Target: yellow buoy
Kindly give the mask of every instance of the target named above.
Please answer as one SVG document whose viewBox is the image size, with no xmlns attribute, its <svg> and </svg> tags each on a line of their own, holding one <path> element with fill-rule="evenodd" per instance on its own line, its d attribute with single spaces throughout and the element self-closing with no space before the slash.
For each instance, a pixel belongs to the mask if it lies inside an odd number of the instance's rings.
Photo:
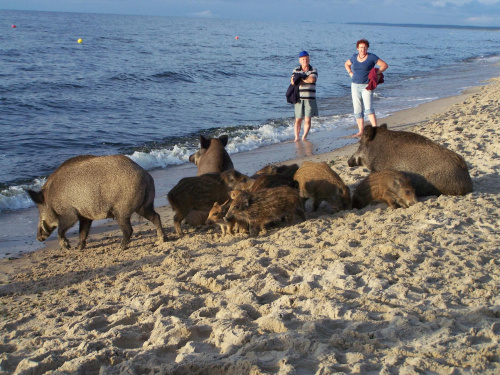
<svg viewBox="0 0 500 375">
<path fill-rule="evenodd" d="M 82 43 L 83 41 L 81 38 L 77 40 L 78 43 Z"/>
</svg>

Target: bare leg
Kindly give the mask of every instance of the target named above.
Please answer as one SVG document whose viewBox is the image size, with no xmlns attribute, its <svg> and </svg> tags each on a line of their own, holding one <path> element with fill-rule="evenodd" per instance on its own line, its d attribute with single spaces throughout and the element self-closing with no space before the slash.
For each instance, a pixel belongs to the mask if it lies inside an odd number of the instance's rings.
<svg viewBox="0 0 500 375">
<path fill-rule="evenodd" d="M 294 142 L 298 142 L 299 140 L 299 135 L 301 128 L 302 118 L 296 118 L 295 121 L 295 137 Z"/>
<path fill-rule="evenodd" d="M 368 117 L 372 126 L 375 127 L 377 127 L 377 121 L 375 113 L 371 114 L 369 114 Z"/>
<path fill-rule="evenodd" d="M 309 117 L 305 117 L 304 126 L 304 132 L 302 138 L 303 141 L 305 141 L 310 129 L 311 125 L 311 118 Z M 297 133 L 296 136 L 296 140 L 298 136 L 298 134 Z"/>
<path fill-rule="evenodd" d="M 364 128 L 364 118 L 360 118 L 356 119 L 356 120 L 358 128 L 358 133 L 354 135 L 356 137 L 361 136 L 363 132 Z"/>
</svg>

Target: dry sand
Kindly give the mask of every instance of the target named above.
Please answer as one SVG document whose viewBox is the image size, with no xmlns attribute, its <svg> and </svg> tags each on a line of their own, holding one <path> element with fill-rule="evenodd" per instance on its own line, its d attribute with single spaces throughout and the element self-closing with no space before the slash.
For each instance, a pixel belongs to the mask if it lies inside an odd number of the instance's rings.
<svg viewBox="0 0 500 375">
<path fill-rule="evenodd" d="M 305 222 L 272 230 L 265 236 L 250 238 L 244 235 L 220 238 L 218 228 L 187 229 L 186 237 L 175 240 L 169 207 L 159 209 L 170 241 L 156 246 L 154 229 L 148 221 L 138 224 L 129 250 L 118 250 L 121 234 L 112 223 L 92 231 L 88 247 L 83 251 L 61 251 L 54 245 L 16 260 L 0 261 L 0 374 L 413 374 L 500 374 L 500 240 L 499 219 L 500 119 L 499 115 L 500 83 L 498 79 L 458 99 L 439 114 L 423 114 L 428 120 L 419 123 L 408 112 L 386 119 L 391 126 L 412 125 L 411 131 L 422 134 L 464 156 L 473 179 L 474 192 L 465 196 L 427 197 L 408 209 L 389 209 L 383 204 L 332 214 L 325 204 Z M 346 161 L 358 145 L 309 158 L 328 161 L 352 189 L 369 173 L 365 168 L 349 168 Z"/>
</svg>

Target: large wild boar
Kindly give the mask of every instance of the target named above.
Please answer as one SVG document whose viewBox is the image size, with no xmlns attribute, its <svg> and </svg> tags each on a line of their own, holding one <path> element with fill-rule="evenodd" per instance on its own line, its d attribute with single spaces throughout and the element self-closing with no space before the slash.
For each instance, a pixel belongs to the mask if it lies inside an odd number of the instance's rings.
<svg viewBox="0 0 500 375">
<path fill-rule="evenodd" d="M 209 173 L 219 173 L 228 170 L 234 169 L 234 167 L 230 157 L 225 148 L 228 142 L 228 135 L 223 135 L 217 138 L 212 138 L 208 139 L 200 135 L 200 150 L 190 156 L 189 161 L 197 165 L 197 174 L 198 176 Z"/>
<path fill-rule="evenodd" d="M 78 221 L 80 224 L 78 249 L 83 249 L 86 245 L 86 241 L 92 221 L 109 218 L 116 219 L 123 233 L 121 245 L 123 249 L 127 248 L 133 231 L 130 221 L 131 215 L 135 212 L 149 220 L 153 223 L 156 229 L 159 242 L 164 242 L 164 237 L 160 217 L 154 210 L 155 187 L 153 177 L 140 166 L 125 156 L 119 155 L 103 156 L 83 155 L 69 159 L 59 166 L 48 178 L 40 192 L 28 190 L 31 199 L 37 204 L 39 211 L 39 218 L 37 239 L 44 242 L 57 226 L 59 241 L 62 248 L 69 249 L 70 243 L 65 235 L 66 231 Z"/>
<path fill-rule="evenodd" d="M 228 221 L 235 219 L 238 221 L 247 223 L 249 226 L 250 235 L 258 235 L 260 231 L 266 232 L 266 225 L 275 222 L 285 219 L 289 222 L 293 221 L 296 214 L 300 216 L 303 220 L 307 220 L 301 204 L 298 190 L 285 186 L 270 188 L 259 190 L 253 193 L 247 191 L 235 190 L 230 193 L 232 200 L 228 211 L 225 218 Z"/>
<path fill-rule="evenodd" d="M 209 213 L 215 202 L 223 203 L 229 199 L 229 189 L 221 178 L 218 172 L 213 174 L 205 174 L 201 176 L 183 178 L 171 189 L 167 195 L 168 200 L 172 208 L 175 212 L 174 219 L 174 226 L 178 237 L 183 237 L 181 226 L 182 221 L 194 213 L 199 217 L 199 222 L 188 222 L 192 225 L 199 225 L 205 223 Z"/>
<path fill-rule="evenodd" d="M 407 208 L 417 202 L 415 191 L 408 177 L 401 172 L 392 170 L 374 171 L 368 176 L 358 185 L 354 191 L 352 199 L 352 207 L 360 209 L 374 202 L 385 202 L 389 207 L 394 208 L 400 207 Z"/>
<path fill-rule="evenodd" d="M 343 181 L 337 173 L 325 162 L 317 162 L 305 161 L 295 173 L 294 178 L 298 184 L 303 206 L 308 198 L 313 198 L 313 212 L 318 209 L 322 201 L 326 201 L 334 209 L 338 211 L 351 208 L 351 200 L 349 187 Z"/>
<path fill-rule="evenodd" d="M 418 134 L 404 131 L 392 131 L 387 129 L 387 125 L 383 124 L 379 127 L 366 126 L 360 141 L 360 146 L 348 161 L 348 166 L 364 166 L 373 171 L 379 171 L 385 169 L 391 169 L 404 172 L 410 179 L 412 185 L 415 189 L 417 196 L 438 195 L 442 194 L 449 195 L 464 195 L 472 191 L 472 183 L 465 160 L 456 153 L 441 146 L 427 138 Z"/>
<path fill-rule="evenodd" d="M 171 189 L 167 195 L 168 200 L 172 208 L 175 212 L 174 219 L 174 225 L 178 236 L 182 237 L 183 233 L 181 227 L 183 221 L 187 224 L 194 226 L 200 225 L 205 223 L 212 208 L 215 202 L 222 203 L 229 199 L 229 192 L 236 187 L 245 187 L 253 182 L 249 177 L 233 169 L 222 173 L 211 173 L 193 177 L 187 177 L 182 179 Z"/>
</svg>

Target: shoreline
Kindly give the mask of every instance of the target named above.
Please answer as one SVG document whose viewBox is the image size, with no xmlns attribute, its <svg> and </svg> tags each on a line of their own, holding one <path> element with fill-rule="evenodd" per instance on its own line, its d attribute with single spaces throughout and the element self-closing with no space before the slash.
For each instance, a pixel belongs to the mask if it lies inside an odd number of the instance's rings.
<svg viewBox="0 0 500 375">
<path fill-rule="evenodd" d="M 49 246 L 14 260 L 0 260 L 0 375 L 11 373 L 103 373 L 214 374 L 377 373 L 497 374 L 500 370 L 500 236 L 500 187 L 498 183 L 500 140 L 498 105 L 500 98 L 500 76 L 457 97 L 446 98 L 436 103 L 407 110 L 378 121 L 396 129 L 407 129 L 423 135 L 465 157 L 474 186 L 473 192 L 463 196 L 428 196 L 406 209 L 389 209 L 384 203 L 332 214 L 324 203 L 317 212 L 307 211 L 308 220 L 270 230 L 269 234 L 256 237 L 241 235 L 221 237 L 219 227 L 187 228 L 183 239 L 175 239 L 168 206 L 157 207 L 170 241 L 156 245 L 156 232 L 149 221 L 136 224 L 128 251 L 118 250 L 121 234 L 109 223 L 91 233 L 85 251 L 63 251 Z M 369 173 L 364 167 L 350 168 L 345 161 L 357 147 L 356 143 L 332 151 L 285 161 L 325 160 L 352 190 Z"/>
<path fill-rule="evenodd" d="M 300 163 L 305 160 L 323 160 L 354 152 L 358 140 L 346 137 L 358 129 L 353 121 L 352 126 L 340 129 L 335 133 L 341 135 L 334 139 L 327 138 L 330 132 L 310 132 L 307 142 L 300 141 L 296 143 L 292 140 L 263 147 L 258 149 L 231 155 L 234 164 L 241 173 L 250 175 L 267 164 L 273 163 L 280 164 L 287 164 Z M 58 247 L 57 237 L 54 232 L 43 244 L 36 241 L 36 228 L 38 217 L 38 212 L 36 206 L 23 210 L 23 214 L 29 215 L 32 219 L 29 223 L 19 219 L 20 214 L 16 212 L 6 214 L 10 219 L 5 224 L 7 229 L 23 227 L 26 232 L 32 232 L 27 237 L 9 241 L 0 242 L 0 259 L 18 258 L 35 251 L 40 251 L 44 249 L 54 249 Z M 423 103 L 415 107 L 404 109 L 377 120 L 379 124 L 387 123 L 389 128 L 403 130 L 427 120 L 431 116 L 463 100 L 481 86 L 476 86 L 466 89 L 460 94 Z M 155 207 L 162 217 L 163 227 L 172 227 L 172 217 L 166 196 L 168 192 L 181 178 L 196 175 L 196 167 L 192 162 L 178 166 L 173 166 L 167 169 L 149 171 L 155 181 L 156 190 Z M 114 231 L 119 229 L 113 220 L 93 222 L 89 237 L 90 242 L 94 234 L 100 234 L 106 231 Z M 74 245 L 77 241 L 78 223 L 68 231 L 67 236 Z M 134 215 L 132 219 L 133 228 L 143 220 Z M 171 174 L 176 176 L 175 181 L 170 178 Z M 27 247 L 27 243 L 30 250 L 19 250 Z"/>
</svg>

